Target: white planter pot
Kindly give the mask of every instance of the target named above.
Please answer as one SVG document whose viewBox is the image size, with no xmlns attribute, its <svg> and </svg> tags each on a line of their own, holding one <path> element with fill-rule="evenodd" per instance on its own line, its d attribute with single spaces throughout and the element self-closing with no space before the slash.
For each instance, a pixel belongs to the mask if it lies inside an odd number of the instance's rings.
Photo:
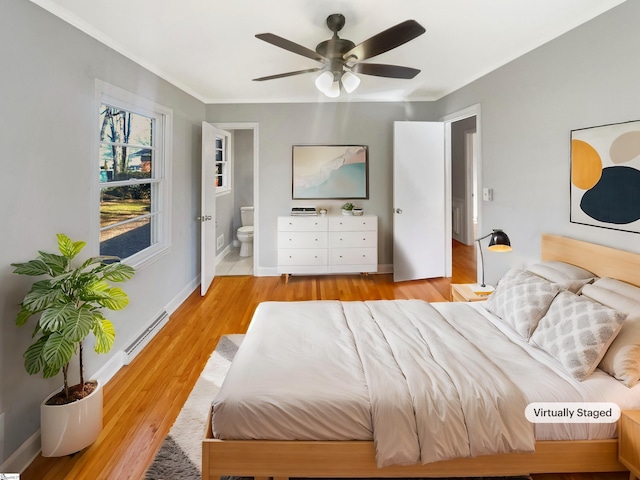
<svg viewBox="0 0 640 480">
<path fill-rule="evenodd" d="M 349 210 L 341 209 L 342 215 L 348 216 L 352 215 L 352 210 Z"/>
<path fill-rule="evenodd" d="M 97 388 L 88 396 L 78 401 L 65 405 L 46 405 L 46 401 L 54 395 L 47 398 L 41 405 L 41 440 L 42 456 L 47 457 L 55 457 L 68 455 L 80 451 L 93 443 L 99 435 L 103 426 L 103 392 L 102 387 L 99 383 Z"/>
</svg>

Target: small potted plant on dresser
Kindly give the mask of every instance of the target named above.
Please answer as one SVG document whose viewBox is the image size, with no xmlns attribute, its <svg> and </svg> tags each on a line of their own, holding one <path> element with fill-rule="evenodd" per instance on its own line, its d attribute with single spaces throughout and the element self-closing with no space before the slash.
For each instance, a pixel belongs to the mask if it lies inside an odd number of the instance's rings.
<svg viewBox="0 0 640 480">
<path fill-rule="evenodd" d="M 134 275 L 134 268 L 119 262 L 117 257 L 91 257 L 75 267 L 71 262 L 87 243 L 81 241 L 73 242 L 65 234 L 57 234 L 59 254 L 40 252 L 37 258 L 24 263 L 13 263 L 14 273 L 47 278 L 35 282 L 21 303 L 21 309 L 16 319 L 16 324 L 21 327 L 34 315 L 38 316 L 33 336 L 34 341 L 24 354 L 24 365 L 29 374 L 43 373 L 45 378 L 53 377 L 63 370 L 63 388 L 46 399 L 41 405 L 41 433 L 42 455 L 48 457 L 68 455 L 84 449 L 96 440 L 102 429 L 103 403 L 102 386 L 95 381 L 85 381 L 83 371 L 83 342 L 91 333 L 95 338 L 94 350 L 98 353 L 108 353 L 113 346 L 115 335 L 113 324 L 102 315 L 101 309 L 120 310 L 126 307 L 129 301 L 128 296 L 119 288 L 111 286 L 109 282 L 124 282 Z M 79 384 L 69 386 L 68 372 L 70 363 L 75 355 L 79 361 Z"/>
<path fill-rule="evenodd" d="M 352 215 L 354 206 L 353 203 L 349 202 L 345 202 L 341 207 L 341 211 L 343 215 Z"/>
</svg>

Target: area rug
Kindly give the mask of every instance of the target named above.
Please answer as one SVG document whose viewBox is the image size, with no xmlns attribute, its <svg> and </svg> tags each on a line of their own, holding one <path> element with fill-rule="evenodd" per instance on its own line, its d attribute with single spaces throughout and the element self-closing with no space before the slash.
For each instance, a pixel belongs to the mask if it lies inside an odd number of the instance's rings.
<svg viewBox="0 0 640 480">
<path fill-rule="evenodd" d="M 201 480 L 201 443 L 209 408 L 213 399 L 219 390 L 244 335 L 223 335 L 207 363 L 152 464 L 145 474 L 145 480 Z M 530 476 L 518 476 L 516 477 L 486 477 L 482 480 L 496 479 L 519 480 L 529 480 Z M 222 477 L 226 480 L 253 480 L 252 477 Z M 449 478 L 448 480 L 473 480 L 469 478 L 463 479 L 455 479 Z"/>
<path fill-rule="evenodd" d="M 202 441 L 207 415 L 212 401 L 220 388 L 244 335 L 223 335 L 208 361 L 164 442 L 145 475 L 146 480 L 201 480 Z"/>
</svg>

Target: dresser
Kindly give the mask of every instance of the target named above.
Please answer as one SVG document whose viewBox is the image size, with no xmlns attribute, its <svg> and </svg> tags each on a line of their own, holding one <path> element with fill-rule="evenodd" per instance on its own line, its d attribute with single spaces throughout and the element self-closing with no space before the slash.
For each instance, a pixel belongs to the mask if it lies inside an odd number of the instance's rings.
<svg viewBox="0 0 640 480">
<path fill-rule="evenodd" d="M 378 259 L 377 246 L 378 239 L 377 226 L 377 216 L 370 215 L 356 216 L 344 216 L 286 216 L 278 217 L 278 256 L 277 271 L 288 279 L 291 274 L 369 273 L 377 272 Z"/>
</svg>

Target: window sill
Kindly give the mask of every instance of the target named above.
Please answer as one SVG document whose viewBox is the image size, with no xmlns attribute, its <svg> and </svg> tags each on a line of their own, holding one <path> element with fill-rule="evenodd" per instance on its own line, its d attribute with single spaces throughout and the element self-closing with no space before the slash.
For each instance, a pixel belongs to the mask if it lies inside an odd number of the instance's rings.
<svg viewBox="0 0 640 480">
<path fill-rule="evenodd" d="M 137 271 L 143 270 L 147 267 L 155 262 L 169 253 L 171 249 L 171 245 L 163 246 L 158 245 L 140 252 L 125 259 L 122 263 L 126 264 L 132 267 Z"/>
</svg>

